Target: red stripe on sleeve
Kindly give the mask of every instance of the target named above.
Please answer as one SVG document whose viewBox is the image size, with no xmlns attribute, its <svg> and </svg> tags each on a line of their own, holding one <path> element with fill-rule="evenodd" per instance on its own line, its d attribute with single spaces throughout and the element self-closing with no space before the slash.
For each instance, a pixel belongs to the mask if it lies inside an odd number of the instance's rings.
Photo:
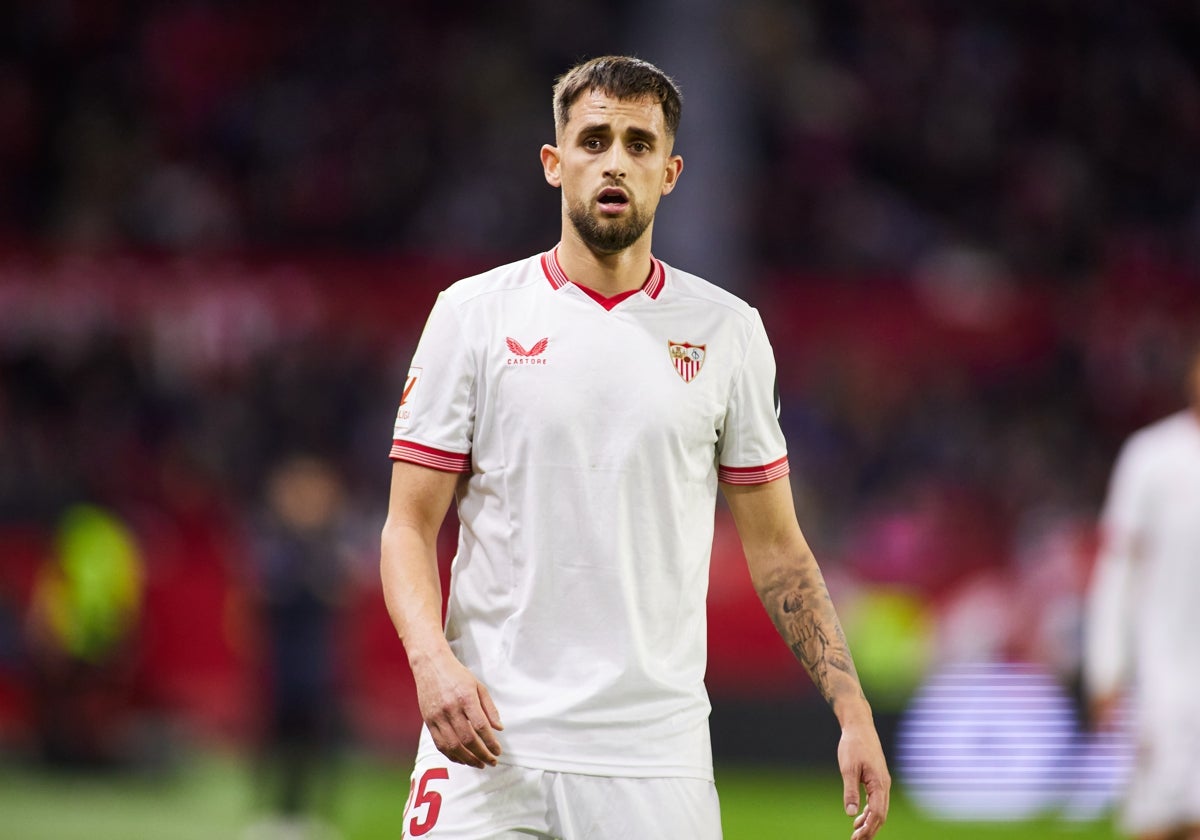
<svg viewBox="0 0 1200 840">
<path fill-rule="evenodd" d="M 408 462 L 447 472 L 469 472 L 471 468 L 470 454 L 456 453 L 445 451 L 408 441 L 394 440 L 389 455 L 390 459 Z"/>
<path fill-rule="evenodd" d="M 735 467 L 719 466 L 718 473 L 718 478 L 720 482 L 737 485 L 751 485 L 767 483 L 788 475 L 790 471 L 787 455 L 767 465 L 748 467 Z"/>
</svg>

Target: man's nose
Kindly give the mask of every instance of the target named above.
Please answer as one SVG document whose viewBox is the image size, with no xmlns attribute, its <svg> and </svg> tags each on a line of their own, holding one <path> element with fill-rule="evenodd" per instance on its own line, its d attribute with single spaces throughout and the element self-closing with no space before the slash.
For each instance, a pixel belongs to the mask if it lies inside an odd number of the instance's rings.
<svg viewBox="0 0 1200 840">
<path fill-rule="evenodd" d="M 626 156 L 624 148 L 618 144 L 614 144 L 609 150 L 605 162 L 604 176 L 615 179 L 624 179 L 626 175 Z"/>
</svg>

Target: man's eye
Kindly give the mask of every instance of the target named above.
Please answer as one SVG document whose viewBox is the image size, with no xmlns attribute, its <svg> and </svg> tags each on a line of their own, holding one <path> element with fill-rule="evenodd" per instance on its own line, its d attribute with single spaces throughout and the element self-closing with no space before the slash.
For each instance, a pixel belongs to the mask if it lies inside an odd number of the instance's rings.
<svg viewBox="0 0 1200 840">
<path fill-rule="evenodd" d="M 589 138 L 584 143 L 585 147 L 589 149 L 598 149 L 602 148 L 602 142 L 597 138 Z"/>
<path fill-rule="evenodd" d="M 649 150 L 649 146 L 645 142 L 638 141 L 631 144 L 630 149 L 636 153 L 643 153 Z"/>
</svg>

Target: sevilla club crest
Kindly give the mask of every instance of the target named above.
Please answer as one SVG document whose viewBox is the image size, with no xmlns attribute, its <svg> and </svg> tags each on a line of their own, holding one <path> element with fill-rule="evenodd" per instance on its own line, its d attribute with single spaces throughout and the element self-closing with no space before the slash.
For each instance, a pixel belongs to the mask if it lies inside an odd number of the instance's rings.
<svg viewBox="0 0 1200 840">
<path fill-rule="evenodd" d="M 678 342 L 668 341 L 669 354 L 674 368 L 685 383 L 689 383 L 699 372 L 704 362 L 706 354 L 706 345 L 697 345 L 685 342 Z"/>
</svg>

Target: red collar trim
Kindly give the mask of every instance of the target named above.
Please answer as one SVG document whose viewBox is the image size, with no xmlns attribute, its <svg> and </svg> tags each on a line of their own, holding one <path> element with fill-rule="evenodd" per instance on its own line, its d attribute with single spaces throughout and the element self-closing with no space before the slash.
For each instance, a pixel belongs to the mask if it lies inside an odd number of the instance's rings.
<svg viewBox="0 0 1200 840">
<path fill-rule="evenodd" d="M 657 299 L 665 284 L 665 266 L 652 255 L 650 271 L 646 280 L 639 289 L 621 293 L 612 297 L 605 297 L 594 290 L 571 281 L 563 270 L 558 260 L 556 247 L 550 252 L 544 253 L 541 257 L 541 263 L 545 276 L 555 290 L 560 289 L 569 284 L 575 285 L 607 309 L 612 309 L 615 305 L 638 291 L 643 292 L 652 299 Z"/>
<path fill-rule="evenodd" d="M 642 289 L 634 289 L 619 293 L 611 297 L 606 297 L 593 289 L 576 283 L 575 285 L 582 291 L 606 309 L 611 311 L 617 304 L 633 295 L 638 293 Z"/>
<path fill-rule="evenodd" d="M 567 277 L 563 271 L 557 259 L 557 246 L 553 251 L 545 253 L 541 256 L 541 264 L 544 272 L 552 287 L 556 290 L 560 289 L 571 282 Z"/>
</svg>

